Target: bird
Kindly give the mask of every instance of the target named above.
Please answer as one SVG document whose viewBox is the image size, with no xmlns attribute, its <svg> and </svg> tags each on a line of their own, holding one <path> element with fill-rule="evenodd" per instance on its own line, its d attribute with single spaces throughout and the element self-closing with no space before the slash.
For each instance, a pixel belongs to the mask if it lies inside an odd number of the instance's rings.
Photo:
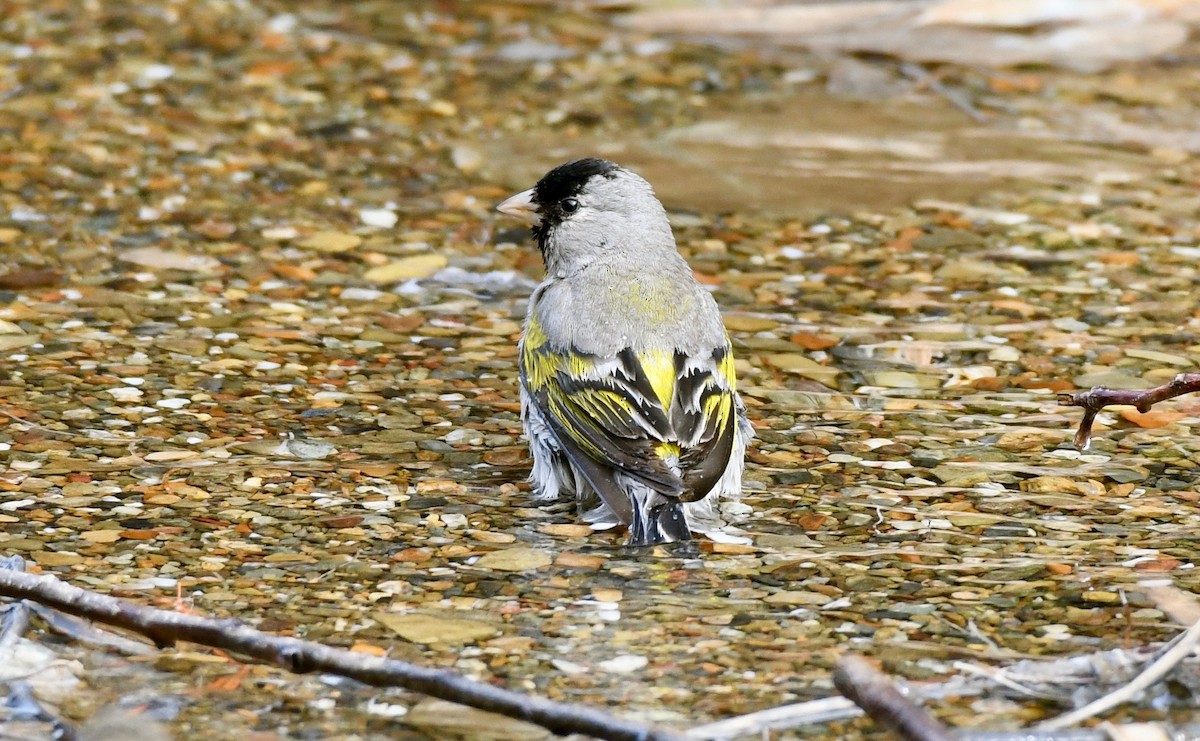
<svg viewBox="0 0 1200 741">
<path fill-rule="evenodd" d="M 700 283 L 678 250 L 666 211 L 645 178 L 610 161 L 592 157 L 569 161 L 550 170 L 531 188 L 505 199 L 497 211 L 530 224 L 545 267 L 545 279 L 532 291 L 518 351 L 521 418 L 532 456 L 530 482 L 537 501 L 574 497 L 580 517 L 597 529 L 625 526 L 630 547 L 690 541 L 694 532 L 710 532 L 719 522 L 719 499 L 740 496 L 746 450 L 753 433 L 737 390 L 733 350 L 716 301 Z"/>
</svg>

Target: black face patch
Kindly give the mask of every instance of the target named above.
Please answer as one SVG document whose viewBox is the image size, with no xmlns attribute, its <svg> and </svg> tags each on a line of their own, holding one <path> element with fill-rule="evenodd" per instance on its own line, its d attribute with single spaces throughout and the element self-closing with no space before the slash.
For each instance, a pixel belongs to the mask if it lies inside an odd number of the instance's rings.
<svg viewBox="0 0 1200 741">
<path fill-rule="evenodd" d="M 578 195 L 589 178 L 599 175 L 609 177 L 619 168 L 615 163 L 597 158 L 585 158 L 566 163 L 551 170 L 539 180 L 534 189 L 534 200 L 544 208 L 566 198 Z"/>
<path fill-rule="evenodd" d="M 569 215 L 562 207 L 562 201 L 579 195 L 588 180 L 596 176 L 612 178 L 619 169 L 615 163 L 597 158 L 586 158 L 568 162 L 553 169 L 540 179 L 535 186 L 532 200 L 538 208 L 542 223 L 533 229 L 541 251 L 545 254 L 549 232 Z"/>
</svg>

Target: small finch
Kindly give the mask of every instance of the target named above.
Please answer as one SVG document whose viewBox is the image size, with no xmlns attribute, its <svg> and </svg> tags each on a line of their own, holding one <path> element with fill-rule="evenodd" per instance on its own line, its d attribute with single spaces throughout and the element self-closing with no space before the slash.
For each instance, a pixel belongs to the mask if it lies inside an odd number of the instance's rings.
<svg viewBox="0 0 1200 741">
<path fill-rule="evenodd" d="M 667 215 L 646 179 L 611 162 L 590 158 L 568 162 L 548 172 L 534 187 L 502 202 L 497 210 L 530 223 L 546 267 L 546 278 L 532 293 L 519 353 L 522 418 L 534 461 L 530 480 L 539 499 L 574 496 L 583 519 L 597 527 L 625 525 L 631 546 L 690 540 L 692 533 L 712 526 L 720 497 L 740 495 L 746 445 L 753 434 L 738 396 L 731 346 L 717 306 L 677 250 Z"/>
</svg>

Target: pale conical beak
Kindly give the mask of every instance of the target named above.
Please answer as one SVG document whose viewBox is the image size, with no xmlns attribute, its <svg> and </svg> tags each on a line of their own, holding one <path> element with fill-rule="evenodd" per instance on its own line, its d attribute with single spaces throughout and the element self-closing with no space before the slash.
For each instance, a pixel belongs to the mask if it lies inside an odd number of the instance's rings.
<svg viewBox="0 0 1200 741">
<path fill-rule="evenodd" d="M 514 195 L 501 203 L 496 207 L 498 211 L 535 226 L 540 224 L 541 217 L 537 207 L 533 202 L 534 190 L 530 189 Z"/>
</svg>

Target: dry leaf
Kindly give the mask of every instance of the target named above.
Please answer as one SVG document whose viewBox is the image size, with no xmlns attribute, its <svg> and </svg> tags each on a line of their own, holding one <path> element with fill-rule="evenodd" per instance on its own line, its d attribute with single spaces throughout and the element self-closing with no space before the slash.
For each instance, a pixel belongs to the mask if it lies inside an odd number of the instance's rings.
<svg viewBox="0 0 1200 741">
<path fill-rule="evenodd" d="M 1125 407 L 1120 410 L 1120 416 L 1127 421 L 1145 429 L 1153 429 L 1163 427 L 1176 422 L 1188 416 L 1178 411 L 1156 410 L 1151 410 L 1145 413 L 1138 412 L 1134 407 Z"/>
</svg>

